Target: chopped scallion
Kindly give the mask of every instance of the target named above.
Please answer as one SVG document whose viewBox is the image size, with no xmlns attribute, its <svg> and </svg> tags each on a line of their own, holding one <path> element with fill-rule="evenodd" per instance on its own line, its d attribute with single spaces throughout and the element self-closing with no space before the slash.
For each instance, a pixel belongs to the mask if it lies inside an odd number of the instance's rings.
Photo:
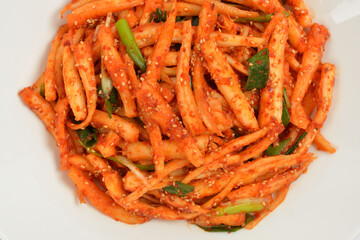
<svg viewBox="0 0 360 240">
<path fill-rule="evenodd" d="M 126 19 L 121 19 L 117 21 L 116 26 L 118 32 L 121 40 L 124 45 L 129 56 L 134 62 L 141 70 L 143 72 L 147 71 L 146 70 L 146 63 L 144 58 L 137 44 L 133 34 Z"/>
<path fill-rule="evenodd" d="M 150 18 L 150 22 L 154 21 L 156 23 L 162 22 L 166 22 L 167 18 L 167 12 L 165 11 L 163 11 L 159 8 L 157 8 L 155 12 L 151 13 Z"/>
<path fill-rule="evenodd" d="M 136 164 L 136 166 L 137 166 L 139 170 L 144 171 L 154 171 L 155 169 L 155 165 L 144 165 Z"/>
<path fill-rule="evenodd" d="M 292 107 L 291 106 L 291 105 L 290 101 L 288 97 L 286 88 L 284 86 L 283 93 L 283 97 L 285 101 L 287 109 L 288 108 Z"/>
<path fill-rule="evenodd" d="M 237 23 L 241 23 L 258 22 L 267 22 L 271 21 L 272 17 L 275 14 L 262 14 L 264 15 L 260 15 L 256 17 L 252 17 L 238 18 L 235 20 L 233 21 Z"/>
<path fill-rule="evenodd" d="M 218 216 L 228 215 L 231 214 L 235 214 L 243 212 L 249 213 L 250 212 L 256 212 L 260 211 L 265 208 L 264 207 L 263 203 L 263 199 L 259 198 L 250 198 L 246 199 L 240 199 L 238 200 L 234 203 L 230 203 L 223 206 L 217 207 L 215 210 L 215 214 Z"/>
<path fill-rule="evenodd" d="M 45 85 L 43 82 L 40 86 L 40 94 L 44 99 L 45 97 Z"/>
<path fill-rule="evenodd" d="M 204 227 L 197 225 L 205 231 L 210 232 L 235 232 L 243 228 L 243 226 L 230 226 L 222 224 L 219 225 L 207 227 Z M 255 219 L 255 218 L 253 215 L 246 213 L 245 223 L 244 226 L 245 226 L 249 223 Z"/>
<path fill-rule="evenodd" d="M 285 155 L 289 155 L 293 153 L 296 149 L 301 140 L 307 135 L 307 132 L 304 132 L 299 138 L 296 142 L 285 154 Z"/>
<path fill-rule="evenodd" d="M 104 99 L 105 103 L 105 108 L 107 112 L 110 119 L 112 118 L 112 114 L 115 109 L 117 108 L 118 104 L 118 93 L 116 89 L 117 88 L 112 88 L 111 92 L 107 95 L 103 89 L 102 88 L 102 84 L 100 84 L 98 90 L 98 95 L 102 97 Z"/>
<path fill-rule="evenodd" d="M 162 188 L 162 190 L 175 195 L 180 196 L 185 196 L 186 194 L 194 191 L 194 186 L 188 185 L 178 181 L 175 182 L 175 187 L 174 185 L 170 185 Z"/>
<path fill-rule="evenodd" d="M 269 146 L 267 150 L 265 152 L 267 156 L 271 156 L 280 155 L 286 145 L 290 140 L 290 138 L 286 139 L 282 141 L 277 145 L 279 146 Z"/>
</svg>

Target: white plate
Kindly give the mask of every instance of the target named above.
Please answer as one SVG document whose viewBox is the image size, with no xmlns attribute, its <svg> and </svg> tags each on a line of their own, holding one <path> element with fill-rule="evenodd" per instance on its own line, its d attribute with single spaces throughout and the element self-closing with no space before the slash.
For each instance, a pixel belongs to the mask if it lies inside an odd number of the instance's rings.
<svg viewBox="0 0 360 240">
<path fill-rule="evenodd" d="M 60 172 L 59 153 L 55 144 L 40 121 L 21 101 L 17 94 L 20 89 L 33 83 L 44 69 L 50 44 L 60 23 L 59 11 L 67 2 L 52 0 L 24 0 L 10 1 L 0 0 L 0 32 L 0 67 L 1 73 L 0 102 L 1 149 L 0 166 L 0 240 L 37 239 L 173 239 L 275 239 L 279 240 L 298 239 L 355 239 L 360 233 L 360 181 L 359 177 L 360 161 L 360 129 L 359 125 L 360 111 L 360 69 L 359 65 L 360 41 L 360 0 L 308 0 L 308 5 L 316 14 L 316 21 L 325 24 L 330 30 L 332 36 L 327 45 L 324 60 L 336 64 L 338 70 L 332 107 L 322 133 L 337 147 L 337 153 L 333 155 L 317 152 L 319 158 L 310 165 L 308 172 L 292 185 L 289 193 L 284 203 L 251 231 L 243 230 L 230 235 L 226 233 L 206 233 L 195 226 L 191 226 L 184 221 L 152 221 L 143 225 L 131 226 L 115 221 L 102 214 L 90 205 L 79 205 L 73 184 L 69 179 L 66 172 Z"/>
</svg>

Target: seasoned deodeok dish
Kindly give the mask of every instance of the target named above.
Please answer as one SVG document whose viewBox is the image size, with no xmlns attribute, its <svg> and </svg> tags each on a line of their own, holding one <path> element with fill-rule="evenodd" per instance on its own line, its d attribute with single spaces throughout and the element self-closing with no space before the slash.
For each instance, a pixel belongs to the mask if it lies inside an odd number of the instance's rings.
<svg viewBox="0 0 360 240">
<path fill-rule="evenodd" d="M 316 157 L 307 150 L 313 144 L 317 149 L 331 153 L 336 151 L 320 132 L 330 107 L 335 76 L 335 65 L 322 62 L 322 56 L 329 34 L 326 27 L 313 22 L 302 0 L 228 0 L 224 1 L 206 0 L 73 0 L 61 12 L 67 23 L 60 27 L 52 43 L 45 71 L 33 85 L 22 90 L 19 94 L 27 106 L 38 115 L 54 138 L 60 150 L 61 169 L 67 172 L 75 184 L 81 204 L 88 201 L 100 211 L 116 220 L 130 224 L 144 223 L 154 218 L 170 220 L 187 220 L 207 231 L 233 232 L 242 228 L 252 229 L 284 200 L 291 184 L 303 174 Z"/>
</svg>

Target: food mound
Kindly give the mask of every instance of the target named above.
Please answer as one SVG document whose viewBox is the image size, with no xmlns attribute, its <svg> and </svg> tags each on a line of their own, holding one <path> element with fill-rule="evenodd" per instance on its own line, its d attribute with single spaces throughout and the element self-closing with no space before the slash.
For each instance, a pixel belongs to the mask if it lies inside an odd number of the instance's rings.
<svg viewBox="0 0 360 240">
<path fill-rule="evenodd" d="M 316 157 L 307 151 L 312 143 L 320 150 L 332 153 L 336 151 L 320 132 L 330 107 L 335 75 L 335 66 L 321 61 L 326 41 L 329 37 L 328 28 L 313 22 L 302 0 L 289 0 L 285 3 L 275 0 L 228 0 L 224 2 L 212 0 L 185 0 L 181 1 L 141 0 L 74 0 L 63 9 L 67 23 L 60 27 L 51 47 L 45 71 L 33 85 L 22 90 L 19 94 L 27 106 L 38 115 L 54 138 L 60 150 L 61 168 L 67 172 L 76 186 L 81 204 L 87 199 L 100 211 L 116 220 L 130 224 L 144 223 L 154 218 L 170 220 L 187 220 L 208 231 L 234 232 L 242 228 L 252 229 L 284 200 L 291 184 L 301 176 Z"/>
</svg>

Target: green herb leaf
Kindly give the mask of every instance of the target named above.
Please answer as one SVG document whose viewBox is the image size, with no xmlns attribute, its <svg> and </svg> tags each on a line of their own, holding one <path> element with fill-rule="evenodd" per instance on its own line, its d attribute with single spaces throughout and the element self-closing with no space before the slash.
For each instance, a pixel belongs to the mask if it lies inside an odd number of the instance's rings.
<svg viewBox="0 0 360 240">
<path fill-rule="evenodd" d="M 175 186 L 171 185 L 165 187 L 163 187 L 162 190 L 174 195 L 180 196 L 180 193 L 179 193 L 177 188 Z"/>
<path fill-rule="evenodd" d="M 219 225 L 208 227 L 203 227 L 198 225 L 200 228 L 207 232 L 235 232 L 243 228 L 242 226 L 230 226 L 222 224 L 220 225 Z"/>
<path fill-rule="evenodd" d="M 114 110 L 112 105 L 111 102 L 110 102 L 107 100 L 105 100 L 105 108 L 107 112 L 110 119 L 112 118 L 112 116 L 113 110 Z"/>
<path fill-rule="evenodd" d="M 138 178 L 144 181 L 144 183 L 146 183 L 146 179 L 145 177 L 140 171 L 137 165 L 136 165 L 128 159 L 126 157 L 119 155 L 118 155 L 111 157 L 107 157 L 106 159 L 113 161 L 122 165 L 129 168 L 129 170 L 135 174 Z M 91 153 L 99 157 L 104 158 L 101 154 L 92 149 L 88 148 L 86 148 L 87 153 Z"/>
<path fill-rule="evenodd" d="M 205 231 L 210 232 L 235 232 L 243 228 L 243 226 L 229 226 L 222 224 L 220 225 L 219 225 L 208 227 L 204 227 L 197 225 Z M 245 226 L 249 223 L 255 219 L 255 218 L 253 215 L 246 213 L 245 223 L 244 227 Z"/>
<path fill-rule="evenodd" d="M 194 186 L 188 185 L 184 183 L 177 181 L 176 180 L 175 184 L 180 191 L 183 195 L 184 196 L 188 193 L 193 192 L 194 190 Z"/>
<path fill-rule="evenodd" d="M 282 117 L 282 123 L 284 126 L 286 128 L 290 122 L 290 115 L 287 108 L 285 98 L 283 101 Z"/>
<path fill-rule="evenodd" d="M 292 107 L 291 106 L 291 105 L 290 101 L 288 97 L 286 88 L 284 86 L 283 93 L 283 97 L 285 101 L 287 109 L 288 108 Z"/>
<path fill-rule="evenodd" d="M 45 97 L 45 85 L 43 82 L 40 86 L 40 94 L 44 99 Z"/>
<path fill-rule="evenodd" d="M 264 207 L 263 203 L 262 205 L 263 199 L 261 198 L 247 198 L 245 199 L 240 199 L 236 201 L 234 202 L 236 203 L 230 203 L 225 206 L 217 207 L 214 211 L 216 215 L 217 216 L 221 216 L 240 213 L 243 212 L 249 213 L 247 212 L 256 212 L 260 211 L 265 208 Z"/>
<path fill-rule="evenodd" d="M 139 170 L 144 171 L 154 171 L 155 169 L 155 165 L 144 165 L 136 164 L 136 166 L 137 166 Z"/>
<path fill-rule="evenodd" d="M 199 24 L 199 17 L 195 16 L 197 17 L 192 17 L 192 26 L 198 26 Z"/>
<path fill-rule="evenodd" d="M 283 103 L 282 118 L 282 122 L 285 127 L 287 127 L 290 122 L 290 115 L 288 109 L 289 107 L 290 109 L 291 105 L 290 101 L 288 97 L 286 88 L 284 86 L 283 91 Z"/>
<path fill-rule="evenodd" d="M 97 141 L 97 132 L 96 128 L 92 127 L 93 126 L 89 126 L 84 129 L 82 129 L 76 130 L 77 133 L 80 139 L 80 142 L 83 147 L 87 149 L 88 148 L 90 148 L 96 145 Z"/>
<path fill-rule="evenodd" d="M 286 145 L 290 140 L 290 138 L 288 139 L 286 139 L 282 141 L 277 145 L 279 146 L 269 146 L 265 153 L 266 153 L 267 156 L 271 156 L 280 155 Z"/>
<path fill-rule="evenodd" d="M 290 13 L 287 11 L 283 11 L 283 12 L 287 18 L 290 17 Z M 286 0 L 285 1 L 286 3 Z"/>
<path fill-rule="evenodd" d="M 107 112 L 110 119 L 112 118 L 112 114 L 115 109 L 117 108 L 118 104 L 118 93 L 116 89 L 117 88 L 112 88 L 112 89 L 109 95 L 106 95 L 104 90 L 102 89 L 102 85 L 100 84 L 98 88 L 98 96 L 102 96 L 100 97 L 104 98 L 105 104 L 105 108 Z"/>
<path fill-rule="evenodd" d="M 264 88 L 269 77 L 269 50 L 266 48 L 264 49 L 247 60 L 247 64 L 249 72 L 249 74 L 247 82 L 245 86 L 246 92 L 255 88 L 260 89 Z"/>
<path fill-rule="evenodd" d="M 165 11 L 163 11 L 159 8 L 157 8 L 155 12 L 151 13 L 150 18 L 150 22 L 154 21 L 156 23 L 162 22 L 166 22 L 167 18 L 167 12 Z"/>
<path fill-rule="evenodd" d="M 286 128 L 290 122 L 290 115 L 288 109 L 289 108 L 291 107 L 290 101 L 288 97 L 286 88 L 284 86 L 283 91 L 283 101 L 282 118 L 282 123 L 284 126 Z"/>
<path fill-rule="evenodd" d="M 304 132 L 299 138 L 293 146 L 286 152 L 285 151 L 285 155 L 289 155 L 293 153 L 296 149 L 301 140 L 307 135 L 307 132 Z"/>
<path fill-rule="evenodd" d="M 170 185 L 162 188 L 162 190 L 178 196 L 185 196 L 186 194 L 194 191 L 194 186 L 188 185 L 178 181 L 176 181 L 175 183 L 175 187 L 174 185 Z M 181 191 L 181 195 L 180 193 Z"/>
<path fill-rule="evenodd" d="M 248 213 L 246 213 L 245 226 L 255 219 L 256 218 L 252 215 Z"/>
<path fill-rule="evenodd" d="M 113 88 L 110 94 L 108 99 L 105 101 L 106 107 L 106 109 L 108 113 L 110 118 L 111 118 L 111 115 L 116 108 L 117 108 L 118 104 L 118 93 L 116 89 L 117 88 Z"/>
<path fill-rule="evenodd" d="M 241 18 L 237 18 L 237 19 L 233 21 L 237 23 L 241 23 L 258 22 L 270 22 L 272 18 L 272 16 L 275 14 L 264 14 L 256 17 Z"/>
<path fill-rule="evenodd" d="M 166 22 L 167 18 L 167 12 L 165 11 L 160 10 L 162 9 L 157 8 L 156 10 L 156 14 L 158 22 Z"/>
<path fill-rule="evenodd" d="M 136 42 L 128 23 L 126 19 L 121 19 L 117 21 L 116 26 L 118 32 L 122 43 L 126 46 L 126 50 L 129 56 L 134 62 L 141 70 L 143 72 L 147 71 L 146 70 L 146 63 L 144 58 Z"/>
</svg>

